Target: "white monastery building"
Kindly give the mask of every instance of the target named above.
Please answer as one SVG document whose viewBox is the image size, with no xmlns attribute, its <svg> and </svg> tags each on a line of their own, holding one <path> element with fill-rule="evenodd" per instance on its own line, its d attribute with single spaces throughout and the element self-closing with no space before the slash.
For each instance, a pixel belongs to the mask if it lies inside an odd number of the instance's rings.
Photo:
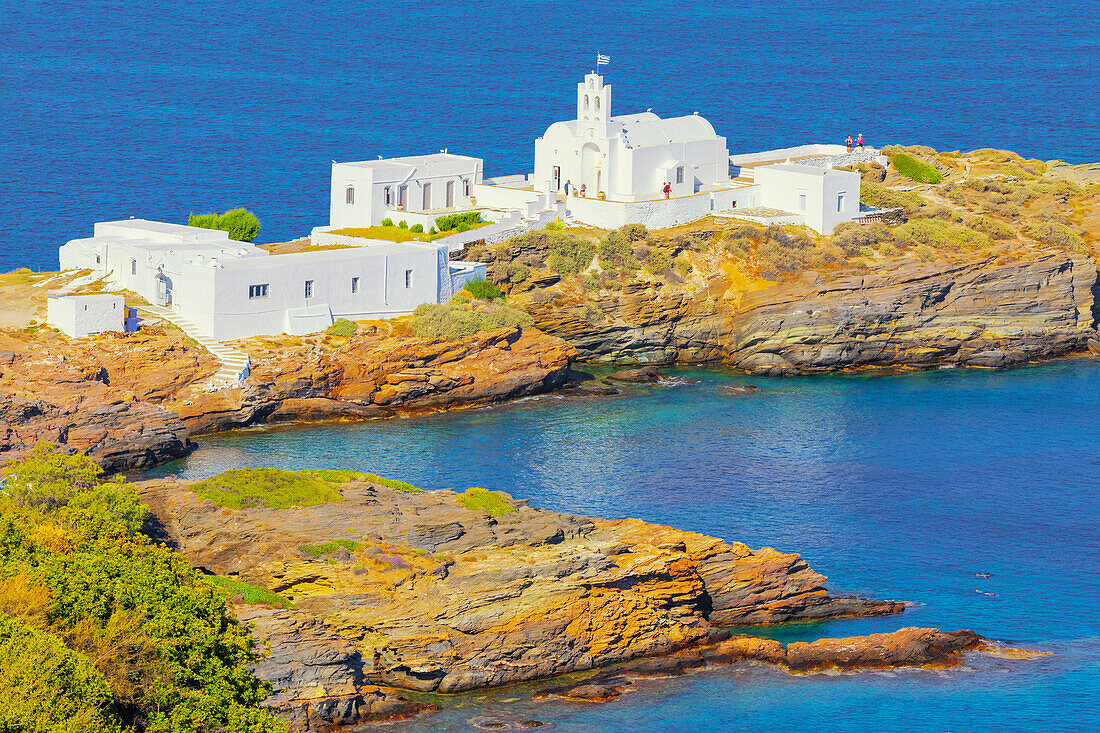
<svg viewBox="0 0 1100 733">
<path fill-rule="evenodd" d="M 132 290 L 156 306 L 169 306 L 212 338 L 222 340 L 277 333 L 303 334 L 324 330 L 339 317 L 360 320 L 408 314 L 422 303 L 446 302 L 469 278 L 485 275 L 484 265 L 451 262 L 445 245 L 415 242 L 403 243 L 365 239 L 356 247 L 274 255 L 254 245 L 230 240 L 226 232 L 136 219 L 96 223 L 93 238 L 72 240 L 59 249 L 62 269 L 88 268 L 105 277 L 114 287 Z"/>
<path fill-rule="evenodd" d="M 860 210 L 860 174 L 834 168 L 883 158 L 870 149 L 853 152 L 837 145 L 814 145 L 730 156 L 725 140 L 698 114 L 663 119 L 650 112 L 612 116 L 610 87 L 598 73 L 588 73 L 576 89 L 576 118 L 552 123 L 534 143 L 533 173 L 484 179 L 482 159 L 441 151 L 435 154 L 332 164 L 329 224 L 312 230 L 313 251 L 274 255 L 260 247 L 230 240 L 226 232 L 135 219 L 95 224 L 93 238 L 72 240 L 60 248 L 61 268 L 90 268 L 117 287 L 135 291 L 155 305 L 170 307 L 209 337 L 222 340 L 277 333 L 303 334 L 325 329 L 337 318 L 370 319 L 407 314 L 423 303 L 446 302 L 468 279 L 485 276 L 484 264 L 451 261 L 450 254 L 477 240 L 491 245 L 558 220 L 610 229 L 635 222 L 651 229 L 667 228 L 717 213 L 765 223 L 802 224 L 820 233 L 830 234 L 838 224 L 876 214 Z M 355 230 L 378 226 L 388 219 L 429 232 L 440 216 L 477 211 L 482 222 L 428 242 L 365 238 Z M 99 320 L 82 321 L 76 306 L 50 300 L 59 327 L 77 334 L 106 325 L 108 300 L 80 302 Z"/>
</svg>

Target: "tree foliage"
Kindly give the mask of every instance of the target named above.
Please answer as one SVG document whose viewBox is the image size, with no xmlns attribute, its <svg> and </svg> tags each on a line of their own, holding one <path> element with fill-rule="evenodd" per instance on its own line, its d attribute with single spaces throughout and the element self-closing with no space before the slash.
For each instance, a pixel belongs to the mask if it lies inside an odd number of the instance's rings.
<svg viewBox="0 0 1100 733">
<path fill-rule="evenodd" d="M 236 208 L 219 215 L 215 213 L 209 214 L 189 215 L 188 225 L 194 227 L 222 230 L 228 232 L 230 239 L 237 241 L 254 242 L 260 231 L 261 225 L 255 214 L 243 208 Z"/>
<path fill-rule="evenodd" d="M 6 690 L 0 731 L 132 730 L 153 733 L 215 732 L 222 733 L 281 733 L 286 727 L 259 705 L 270 690 L 247 670 L 246 664 L 255 658 L 251 638 L 226 607 L 226 593 L 210 583 L 182 557 L 139 533 L 147 514 L 133 487 L 121 481 L 100 482 L 98 469 L 86 457 L 57 454 L 51 444 L 39 444 L 31 457 L 11 470 L 0 496 L 0 597 L 0 682 Z M 40 678 L 24 675 L 27 663 L 48 660 L 42 671 L 63 670 L 70 681 L 47 685 L 48 695 L 39 691 Z M 75 727 L 54 726 L 50 721 L 51 710 L 71 711 Z"/>
</svg>

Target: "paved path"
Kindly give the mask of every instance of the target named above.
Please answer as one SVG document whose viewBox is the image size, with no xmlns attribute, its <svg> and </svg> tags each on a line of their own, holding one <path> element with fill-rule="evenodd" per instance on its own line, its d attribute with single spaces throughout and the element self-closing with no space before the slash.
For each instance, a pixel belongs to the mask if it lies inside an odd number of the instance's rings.
<svg viewBox="0 0 1100 733">
<path fill-rule="evenodd" d="M 214 389 L 239 384 L 247 377 L 250 370 L 250 359 L 246 354 L 206 335 L 194 324 L 170 308 L 151 305 L 139 306 L 139 310 L 144 311 L 173 323 L 217 358 L 220 363 L 220 368 L 208 381 L 204 387 Z"/>
</svg>

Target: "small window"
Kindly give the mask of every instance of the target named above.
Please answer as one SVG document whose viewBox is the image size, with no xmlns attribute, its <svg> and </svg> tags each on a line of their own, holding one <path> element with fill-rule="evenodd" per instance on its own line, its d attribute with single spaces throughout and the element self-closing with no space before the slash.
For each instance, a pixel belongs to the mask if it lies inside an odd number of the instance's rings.
<svg viewBox="0 0 1100 733">
<path fill-rule="evenodd" d="M 305 281 L 304 296 L 306 298 L 312 298 L 314 294 L 314 281 L 310 280 Z"/>
<path fill-rule="evenodd" d="M 131 275 L 136 275 L 137 273 L 137 261 L 136 259 L 132 259 L 131 264 Z"/>
<path fill-rule="evenodd" d="M 844 208 L 845 194 L 842 193 L 838 195 L 837 202 L 837 212 L 843 212 Z"/>
<path fill-rule="evenodd" d="M 393 202 L 393 196 L 392 187 L 386 186 L 384 189 L 384 204 L 387 206 L 391 206 Z"/>
<path fill-rule="evenodd" d="M 684 181 L 684 166 L 679 166 L 676 170 L 676 183 L 681 185 Z"/>
<path fill-rule="evenodd" d="M 405 271 L 405 286 L 407 290 L 412 287 L 413 270 L 409 269 Z"/>
<path fill-rule="evenodd" d="M 100 255 L 96 255 L 96 265 L 101 264 L 101 257 Z"/>
<path fill-rule="evenodd" d="M 354 293 L 358 293 L 359 289 L 359 277 L 351 277 L 351 291 L 354 295 Z"/>
<path fill-rule="evenodd" d="M 600 109 L 601 104 L 600 101 L 600 97 L 596 95 L 595 100 L 595 108 L 598 112 Z"/>
<path fill-rule="evenodd" d="M 589 96 L 585 94 L 584 101 L 584 110 L 587 111 L 589 110 L 589 103 L 590 105 Z"/>
<path fill-rule="evenodd" d="M 463 179 L 463 195 L 467 196 L 471 195 L 471 181 L 468 179 Z"/>
<path fill-rule="evenodd" d="M 268 292 L 269 284 L 249 285 L 249 299 L 264 298 L 268 296 Z"/>
<path fill-rule="evenodd" d="M 84 311 L 87 311 L 88 310 L 88 306 L 86 305 L 84 305 Z"/>
<path fill-rule="evenodd" d="M 355 203 L 355 190 L 353 186 L 349 185 L 346 189 L 346 204 L 351 205 Z"/>
<path fill-rule="evenodd" d="M 799 208 L 800 211 L 806 211 L 807 207 L 807 194 L 799 194 L 799 200 L 798 198 Z"/>
</svg>

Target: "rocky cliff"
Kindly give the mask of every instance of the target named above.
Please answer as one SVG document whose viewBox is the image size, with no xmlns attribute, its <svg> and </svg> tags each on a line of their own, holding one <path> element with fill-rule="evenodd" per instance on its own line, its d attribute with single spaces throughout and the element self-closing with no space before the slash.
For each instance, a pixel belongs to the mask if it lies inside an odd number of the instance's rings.
<svg viewBox="0 0 1100 733">
<path fill-rule="evenodd" d="M 581 360 L 645 363 L 724 362 L 757 374 L 788 375 L 864 367 L 926 367 L 942 364 L 995 367 L 1060 356 L 1085 349 L 1088 339 L 1096 337 L 1097 264 L 1089 256 L 1049 250 L 1014 262 L 991 257 L 958 262 L 897 258 L 877 264 L 873 270 L 823 275 L 810 271 L 796 281 L 746 287 L 744 281 L 716 268 L 708 277 L 685 281 L 634 280 L 615 292 L 603 293 L 591 308 L 561 308 L 549 303 L 528 306 L 540 329 L 573 342 Z"/>
<path fill-rule="evenodd" d="M 494 513 L 466 508 L 453 491 L 397 490 L 364 475 L 351 475 L 339 486 L 340 498 L 313 506 L 269 509 L 259 500 L 245 499 L 243 510 L 226 509 L 198 496 L 188 483 L 168 479 L 141 484 L 141 499 L 152 509 L 154 536 L 171 544 L 196 566 L 280 593 L 294 608 L 239 606 L 238 612 L 272 650 L 254 671 L 275 686 L 271 704 L 304 729 L 326 731 L 371 720 L 409 715 L 423 708 L 400 697 L 396 688 L 450 693 L 616 665 L 638 676 L 752 659 L 778 664 L 792 671 L 957 664 L 959 652 L 977 648 L 985 641 L 972 632 L 905 629 L 894 635 L 787 645 L 754 637 L 731 637 L 727 626 L 901 612 L 902 603 L 830 595 L 820 575 L 796 555 L 649 524 L 635 519 L 611 521 L 539 510 L 500 494 Z M 668 657 L 671 661 L 643 661 L 651 657 Z"/>
<path fill-rule="evenodd" d="M 728 363 L 755 373 L 787 375 L 858 367 L 926 367 L 938 364 L 999 367 L 1059 356 L 1085 349 L 1096 323 L 1097 264 L 1091 258 L 1073 253 L 1050 252 L 1021 261 L 1001 263 L 994 259 L 955 263 L 926 263 L 912 260 L 889 264 L 872 272 L 827 279 L 817 278 L 747 294 L 731 321 L 732 331 L 726 348 Z"/>
<path fill-rule="evenodd" d="M 367 328 L 350 340 L 318 336 L 249 341 L 244 346 L 254 363 L 250 377 L 240 386 L 212 390 L 206 382 L 218 367 L 213 357 L 176 331 L 153 328 L 138 334 L 114 334 L 75 340 L 45 329 L 0 332 L 0 459 L 23 457 L 40 440 L 48 440 L 74 451 L 82 451 L 110 472 L 147 467 L 185 455 L 195 447 L 189 436 L 265 421 L 382 417 L 496 402 L 551 390 L 562 384 L 575 352 L 568 343 L 532 329 L 505 328 L 456 340 L 420 338 Z"/>
</svg>

